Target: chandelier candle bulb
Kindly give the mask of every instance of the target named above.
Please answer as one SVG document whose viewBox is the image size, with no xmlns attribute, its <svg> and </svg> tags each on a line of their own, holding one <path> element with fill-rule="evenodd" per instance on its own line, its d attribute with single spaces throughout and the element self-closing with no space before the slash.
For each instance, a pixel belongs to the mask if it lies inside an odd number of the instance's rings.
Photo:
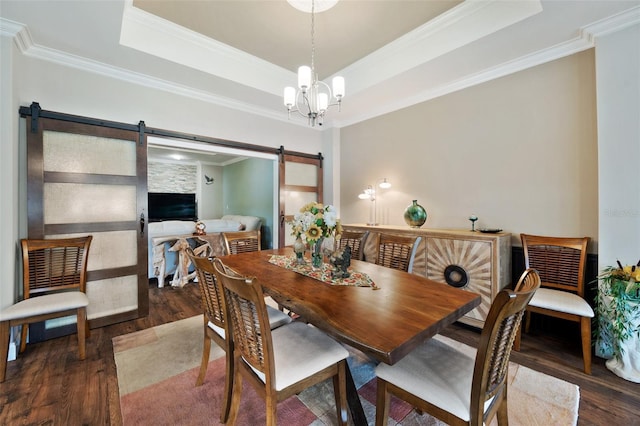
<svg viewBox="0 0 640 426">
<path fill-rule="evenodd" d="M 293 107 L 295 103 L 295 99 L 296 95 L 294 87 L 289 86 L 284 88 L 284 105 L 289 108 Z"/>
<path fill-rule="evenodd" d="M 345 83 L 344 78 L 340 76 L 337 76 L 332 79 L 333 93 L 334 97 L 339 100 L 345 95 Z"/>
<path fill-rule="evenodd" d="M 328 107 L 328 95 L 325 93 L 319 93 L 318 96 L 318 109 L 321 113 L 322 112 L 326 111 Z"/>
<path fill-rule="evenodd" d="M 311 68 L 307 66 L 300 66 L 298 70 L 298 85 L 301 91 L 305 93 L 311 84 Z"/>
</svg>

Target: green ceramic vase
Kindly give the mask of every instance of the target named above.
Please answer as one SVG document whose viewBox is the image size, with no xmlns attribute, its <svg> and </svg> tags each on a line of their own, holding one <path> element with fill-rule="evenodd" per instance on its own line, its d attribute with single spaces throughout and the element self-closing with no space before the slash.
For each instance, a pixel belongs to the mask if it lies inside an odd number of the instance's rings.
<svg viewBox="0 0 640 426">
<path fill-rule="evenodd" d="M 413 200 L 411 205 L 406 208 L 404 212 L 404 218 L 406 222 L 410 227 L 414 228 L 418 228 L 422 226 L 425 222 L 427 218 L 427 214 L 425 210 L 422 206 L 417 203 L 417 200 Z"/>
</svg>

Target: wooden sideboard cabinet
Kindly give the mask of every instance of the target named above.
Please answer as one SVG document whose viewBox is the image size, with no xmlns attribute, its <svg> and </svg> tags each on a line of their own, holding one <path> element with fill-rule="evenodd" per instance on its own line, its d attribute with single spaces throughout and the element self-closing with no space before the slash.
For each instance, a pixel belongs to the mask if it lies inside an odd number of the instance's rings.
<svg viewBox="0 0 640 426">
<path fill-rule="evenodd" d="M 343 225 L 344 230 L 368 230 L 369 234 L 364 249 L 365 261 L 375 262 L 377 255 L 378 238 L 381 233 L 389 234 L 418 236 L 422 238 L 417 250 L 412 273 L 424 276 L 430 279 L 480 294 L 482 298 L 481 305 L 463 317 L 460 321 L 479 328 L 483 326 L 492 302 L 498 292 L 511 284 L 511 233 L 485 233 L 460 230 L 412 228 L 405 226 L 374 226 L 355 224 Z"/>
</svg>

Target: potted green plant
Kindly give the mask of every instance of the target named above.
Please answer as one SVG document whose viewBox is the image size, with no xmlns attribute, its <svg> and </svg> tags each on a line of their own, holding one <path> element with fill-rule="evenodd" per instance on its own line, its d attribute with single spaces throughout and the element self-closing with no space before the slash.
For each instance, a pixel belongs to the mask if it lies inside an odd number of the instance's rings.
<svg viewBox="0 0 640 426">
<path fill-rule="evenodd" d="M 597 315 L 596 330 L 600 352 L 606 357 L 610 357 L 606 364 L 608 368 L 621 377 L 630 376 L 632 381 L 640 380 L 640 372 L 634 370 L 633 365 L 637 365 L 637 361 L 631 358 L 637 357 L 635 346 L 640 342 L 640 261 L 635 265 L 624 266 L 618 261 L 618 267 L 606 267 L 598 277 L 600 283 L 596 300 L 596 307 Z"/>
</svg>

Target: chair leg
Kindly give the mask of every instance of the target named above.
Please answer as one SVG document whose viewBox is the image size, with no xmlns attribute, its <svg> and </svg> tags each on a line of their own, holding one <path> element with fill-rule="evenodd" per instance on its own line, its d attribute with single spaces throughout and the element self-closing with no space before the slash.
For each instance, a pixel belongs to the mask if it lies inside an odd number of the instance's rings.
<svg viewBox="0 0 640 426">
<path fill-rule="evenodd" d="M 77 335 L 78 341 L 79 359 L 83 361 L 86 357 L 86 334 L 85 336 L 86 329 L 86 320 L 87 322 L 86 308 L 78 308 L 77 319 Z"/>
<path fill-rule="evenodd" d="M 376 426 L 386 426 L 389 413 L 389 408 L 391 396 L 387 391 L 387 382 L 379 378 L 377 380 L 377 389 L 376 412 Z"/>
<path fill-rule="evenodd" d="M 26 348 L 27 335 L 28 331 L 28 324 L 26 323 L 21 325 L 21 337 L 19 353 L 23 353 Z"/>
<path fill-rule="evenodd" d="M 85 322 L 85 338 L 87 339 L 91 337 L 91 333 L 88 318 Z"/>
<path fill-rule="evenodd" d="M 195 386 L 202 386 L 206 373 L 209 360 L 210 351 L 211 347 L 211 340 L 207 334 L 207 330 L 206 329 L 207 325 L 205 324 L 204 336 L 202 357 L 201 358 L 201 364 L 198 377 L 197 378 Z"/>
<path fill-rule="evenodd" d="M 583 358 L 584 370 L 585 374 L 591 375 L 591 318 L 587 317 L 581 317 L 580 326 L 581 324 L 581 332 L 582 346 Z"/>
<path fill-rule="evenodd" d="M 509 422 L 508 417 L 508 407 L 507 386 L 505 386 L 503 391 L 504 395 L 500 404 L 498 408 L 497 415 L 497 422 L 499 426 L 508 426 Z"/>
<path fill-rule="evenodd" d="M 267 390 L 265 399 L 266 409 L 266 426 L 277 426 L 277 397 L 274 392 Z"/>
<path fill-rule="evenodd" d="M 527 311 L 525 313 L 525 318 L 524 316 L 523 320 L 525 323 L 525 331 L 527 334 L 530 330 L 531 318 L 531 312 Z"/>
<path fill-rule="evenodd" d="M 234 356 L 234 364 L 236 364 L 234 367 L 233 380 L 233 389 L 229 417 L 227 422 L 230 426 L 234 426 L 236 423 L 240 405 L 242 388 L 242 375 L 240 374 L 237 366 L 237 361 L 243 362 L 240 360 L 236 360 Z"/>
<path fill-rule="evenodd" d="M 231 408 L 232 396 L 234 381 L 233 383 L 234 360 L 233 353 L 234 349 L 232 344 L 231 346 L 227 348 L 226 361 L 226 372 L 224 394 L 221 415 L 220 419 L 222 423 L 226 423 L 228 421 Z"/>
<path fill-rule="evenodd" d="M 521 322 L 516 331 L 515 337 L 513 345 L 513 350 L 518 351 L 520 351 L 521 340 L 522 326 L 523 326 L 522 322 Z"/>
<path fill-rule="evenodd" d="M 334 393 L 336 405 L 338 424 L 342 426 L 347 425 L 348 419 L 347 401 L 346 392 L 347 394 L 346 385 L 346 361 L 344 359 L 338 363 L 338 372 L 333 378 Z"/>
<path fill-rule="evenodd" d="M 9 325 L 9 321 L 0 322 L 0 383 L 4 382 L 6 377 L 7 362 L 9 345 L 10 329 Z"/>
</svg>

